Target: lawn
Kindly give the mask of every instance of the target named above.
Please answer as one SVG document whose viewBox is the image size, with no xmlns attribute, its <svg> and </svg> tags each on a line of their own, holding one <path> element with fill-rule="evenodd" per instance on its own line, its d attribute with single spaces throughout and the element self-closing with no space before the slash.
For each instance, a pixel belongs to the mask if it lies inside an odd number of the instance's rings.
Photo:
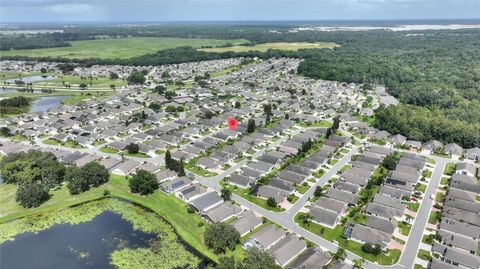
<svg viewBox="0 0 480 269">
<path fill-rule="evenodd" d="M 415 202 L 409 202 L 407 205 L 408 209 L 412 211 L 417 212 L 419 208 L 420 204 Z"/>
<path fill-rule="evenodd" d="M 422 249 L 420 249 L 417 255 L 418 258 L 429 261 L 432 260 L 432 255 L 431 257 L 430 252 Z"/>
<path fill-rule="evenodd" d="M 442 212 L 432 211 L 429 217 L 428 222 L 428 223 L 436 225 L 439 220 L 440 220 L 442 215 L 441 213 Z"/>
<path fill-rule="evenodd" d="M 302 185 L 298 185 L 296 188 L 297 191 L 302 194 L 306 193 L 310 187 L 310 185 L 306 184 L 300 184 Z"/>
<path fill-rule="evenodd" d="M 237 52 L 258 51 L 265 52 L 269 49 L 279 50 L 283 50 L 296 51 L 300 49 L 319 49 L 324 48 L 331 49 L 340 46 L 333 42 L 317 42 L 313 43 L 303 42 L 275 42 L 271 43 L 258 44 L 253 46 L 236 46 L 217 48 L 211 48 L 199 49 L 203 51 L 214 52 L 221 52 L 232 51 Z"/>
<path fill-rule="evenodd" d="M 443 185 L 449 185 L 450 181 L 450 179 L 445 177 L 442 177 L 440 184 Z"/>
<path fill-rule="evenodd" d="M 42 141 L 44 144 L 51 145 L 55 145 L 72 148 L 84 148 L 80 145 L 75 141 L 71 140 L 64 142 L 59 141 L 54 139 L 46 139 Z"/>
<path fill-rule="evenodd" d="M 454 163 L 449 163 L 445 166 L 443 174 L 450 175 L 450 176 L 454 174 L 456 169 L 456 164 Z"/>
<path fill-rule="evenodd" d="M 426 191 L 427 185 L 419 183 L 415 186 L 415 191 L 419 191 L 424 193 Z"/>
<path fill-rule="evenodd" d="M 128 182 L 125 177 L 121 176 L 112 175 L 109 182 L 98 188 L 94 188 L 82 194 L 73 196 L 69 194 L 65 186 L 58 190 L 49 192 L 52 196 L 49 200 L 37 208 L 31 209 L 24 209 L 15 202 L 15 193 L 17 188 L 15 185 L 5 184 L 0 185 L 0 202 L 2 205 L 0 208 L 0 223 L 6 222 L 16 218 L 56 210 L 96 199 L 102 198 L 104 189 L 110 190 L 112 196 L 132 201 L 150 209 L 161 215 L 169 222 L 173 225 L 177 232 L 186 242 L 197 250 L 211 259 L 218 261 L 218 257 L 203 245 L 203 235 L 207 224 L 199 215 L 187 212 L 186 204 L 181 200 L 172 195 L 167 195 L 160 191 L 155 191 L 152 195 L 144 196 L 133 194 L 129 192 Z M 235 251 L 234 254 L 240 256 L 242 252 Z"/>
<path fill-rule="evenodd" d="M 128 156 L 140 158 L 149 158 L 152 157 L 144 153 L 139 152 L 135 153 L 129 153 L 128 151 L 124 151 L 120 153 L 126 156 Z"/>
<path fill-rule="evenodd" d="M 411 224 L 404 222 L 398 222 L 397 225 L 399 228 L 402 235 L 408 236 L 409 233 L 411 229 Z"/>
<path fill-rule="evenodd" d="M 231 185 L 225 184 L 223 184 L 224 188 L 232 190 L 233 193 L 237 195 L 250 202 L 254 203 L 259 206 L 267 210 L 273 211 L 276 212 L 280 212 L 284 211 L 284 209 L 279 207 L 271 207 L 267 205 L 267 201 L 264 199 L 257 197 L 255 197 L 249 194 L 248 190 L 235 187 Z"/>
<path fill-rule="evenodd" d="M 445 200 L 445 195 L 443 193 L 439 192 L 437 192 L 435 196 L 435 201 L 438 202 L 443 202 L 444 198 Z"/>
<path fill-rule="evenodd" d="M 398 250 L 389 250 L 388 254 L 382 253 L 376 256 L 372 254 L 367 253 L 361 250 L 362 244 L 354 241 L 345 239 L 342 235 L 343 235 L 343 227 L 338 225 L 333 229 L 328 228 L 313 222 L 305 223 L 302 222 L 301 217 L 304 213 L 300 213 L 295 216 L 295 222 L 301 227 L 332 242 L 337 241 L 339 246 L 344 248 L 356 254 L 369 261 L 376 262 L 381 265 L 391 265 L 395 263 L 399 260 L 401 252 Z"/>
<path fill-rule="evenodd" d="M 190 46 L 196 48 L 208 46 L 216 47 L 228 44 L 238 45 L 249 41 L 242 39 L 223 40 L 215 39 L 183 38 L 148 37 L 131 37 L 127 38 L 118 38 L 90 40 L 74 41 L 70 41 L 71 47 L 45 48 L 39 49 L 2 51 L 2 56 L 19 56 L 42 57 L 61 57 L 78 59 L 93 58 L 116 59 L 122 59 L 156 53 L 159 50 L 170 49 L 182 46 Z"/>
<path fill-rule="evenodd" d="M 319 121 L 321 122 L 312 123 L 308 123 L 300 122 L 296 124 L 302 127 L 331 127 L 332 123 L 328 121 Z"/>
<path fill-rule="evenodd" d="M 110 89 L 110 85 L 115 85 L 116 88 L 127 85 L 127 81 L 120 79 L 112 79 L 104 77 L 92 77 L 91 79 L 87 77 L 83 77 L 71 75 L 56 74 L 58 78 L 50 80 L 39 81 L 32 83 L 35 85 L 39 85 L 53 87 L 65 87 L 63 83 L 70 84 L 71 89 L 79 89 L 79 84 L 86 84 L 87 88 L 85 89 L 92 88 L 103 88 Z"/>
<path fill-rule="evenodd" d="M 111 154 L 115 154 L 119 152 L 117 149 L 115 149 L 108 147 L 105 147 L 107 146 L 101 148 L 98 150 L 104 153 Z"/>
</svg>

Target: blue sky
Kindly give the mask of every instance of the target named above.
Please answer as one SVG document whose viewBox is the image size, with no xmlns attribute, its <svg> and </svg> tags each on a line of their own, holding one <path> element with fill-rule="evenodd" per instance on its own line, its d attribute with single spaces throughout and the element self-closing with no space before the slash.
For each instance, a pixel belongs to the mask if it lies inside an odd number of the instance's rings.
<svg viewBox="0 0 480 269">
<path fill-rule="evenodd" d="M 443 18 L 447 19 L 468 18 L 480 18 L 480 0 L 0 0 L 0 22 L 80 22 L 84 21 L 107 22 L 174 21 L 258 21 L 281 20 L 341 20 L 428 19 Z"/>
</svg>

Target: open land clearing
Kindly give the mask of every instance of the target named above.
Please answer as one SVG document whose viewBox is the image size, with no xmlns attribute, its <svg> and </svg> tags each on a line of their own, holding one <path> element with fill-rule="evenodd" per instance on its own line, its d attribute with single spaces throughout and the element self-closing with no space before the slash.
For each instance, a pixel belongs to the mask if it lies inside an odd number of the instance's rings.
<svg viewBox="0 0 480 269">
<path fill-rule="evenodd" d="M 190 46 L 194 48 L 199 48 L 207 46 L 215 47 L 230 44 L 233 46 L 248 42 L 247 40 L 241 39 L 224 40 L 216 39 L 180 38 L 145 37 L 132 37 L 128 38 L 104 39 L 74 41 L 70 42 L 71 46 L 64 47 L 37 49 L 2 51 L 0 56 L 18 56 L 41 57 L 61 57 L 77 59 L 93 58 L 116 59 L 122 59 L 154 53 L 159 50 L 170 49 L 182 46 Z"/>
<path fill-rule="evenodd" d="M 340 46 L 333 42 L 317 42 L 313 43 L 303 42 L 275 42 L 273 43 L 269 43 L 259 44 L 252 46 L 240 46 L 242 45 L 228 47 L 214 48 L 203 48 L 198 50 L 210 52 L 221 52 L 232 51 L 236 52 L 259 51 L 264 52 L 269 49 L 278 50 L 283 50 L 296 51 L 300 49 L 320 49 L 325 48 L 332 49 Z"/>
</svg>

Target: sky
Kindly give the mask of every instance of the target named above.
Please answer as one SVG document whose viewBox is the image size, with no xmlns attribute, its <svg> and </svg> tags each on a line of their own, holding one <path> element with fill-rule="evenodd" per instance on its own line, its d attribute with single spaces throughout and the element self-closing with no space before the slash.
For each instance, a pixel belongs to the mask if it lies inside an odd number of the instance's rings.
<svg viewBox="0 0 480 269">
<path fill-rule="evenodd" d="M 298 20 L 302 21 L 313 20 L 387 20 L 414 19 L 480 19 L 480 0 L 0 0 L 0 23 L 15 22 L 162 22 L 185 21 L 281 21 Z"/>
</svg>

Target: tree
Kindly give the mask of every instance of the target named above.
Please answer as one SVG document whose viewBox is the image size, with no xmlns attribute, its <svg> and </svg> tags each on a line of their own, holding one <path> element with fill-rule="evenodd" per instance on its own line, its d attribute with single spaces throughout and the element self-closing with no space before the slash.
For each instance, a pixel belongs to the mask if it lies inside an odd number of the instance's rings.
<svg viewBox="0 0 480 269">
<path fill-rule="evenodd" d="M 165 93 L 165 98 L 169 100 L 171 100 L 174 96 L 175 98 L 176 94 L 175 91 L 171 90 L 167 91 Z"/>
<path fill-rule="evenodd" d="M 332 131 L 332 133 L 334 133 L 338 130 L 340 122 L 340 120 L 339 116 L 338 116 L 334 118 L 333 123 L 331 127 Z"/>
<path fill-rule="evenodd" d="M 318 198 L 322 196 L 322 192 L 323 192 L 322 188 L 320 186 L 316 186 L 315 190 L 314 191 L 314 196 Z"/>
<path fill-rule="evenodd" d="M 161 107 L 161 103 L 157 102 L 153 102 L 149 104 L 149 108 L 155 111 L 156 112 L 157 112 L 161 111 L 162 105 Z"/>
<path fill-rule="evenodd" d="M 264 114 L 267 116 L 272 116 L 273 114 L 272 110 L 272 106 L 269 102 L 268 104 L 263 105 Z"/>
<path fill-rule="evenodd" d="M 162 85 L 159 85 L 155 87 L 152 91 L 158 94 L 164 94 L 167 88 L 166 87 Z"/>
<path fill-rule="evenodd" d="M 165 154 L 165 165 L 168 169 L 173 170 L 172 168 L 174 166 L 172 165 L 174 161 L 171 155 L 171 154 L 170 150 L 167 150 Z"/>
<path fill-rule="evenodd" d="M 20 203 L 24 208 L 30 208 L 37 207 L 49 199 L 48 189 L 42 183 L 36 182 L 27 182 L 20 184 L 16 194 L 16 201 Z"/>
<path fill-rule="evenodd" d="M 67 182 L 67 187 L 69 191 L 70 194 L 74 195 L 82 193 L 90 189 L 90 185 L 88 179 L 89 178 L 84 177 L 83 173 L 82 173 L 81 169 L 75 166 L 69 166 L 66 170 L 65 175 L 65 179 Z"/>
<path fill-rule="evenodd" d="M 256 127 L 255 121 L 254 119 L 250 119 L 248 120 L 247 131 L 248 133 L 252 133 L 254 132 Z"/>
<path fill-rule="evenodd" d="M 144 84 L 146 80 L 145 75 L 143 73 L 139 72 L 132 72 L 127 78 L 128 83 L 131 84 Z"/>
<path fill-rule="evenodd" d="M 139 145 L 135 143 L 131 142 L 133 143 L 128 144 L 126 147 L 127 152 L 130 154 L 137 154 L 139 151 Z"/>
<path fill-rule="evenodd" d="M 221 196 L 225 202 L 226 201 L 231 200 L 232 192 L 230 189 L 224 188 L 221 191 Z"/>
<path fill-rule="evenodd" d="M 363 244 L 361 248 L 364 252 L 372 254 L 376 256 L 380 254 L 382 250 L 380 245 L 378 244 L 367 243 Z"/>
<path fill-rule="evenodd" d="M 277 264 L 272 256 L 268 253 L 255 247 L 251 247 L 253 248 L 249 248 L 246 252 L 246 257 L 243 262 L 243 268 L 247 269 L 281 269 L 282 267 Z"/>
<path fill-rule="evenodd" d="M 159 184 L 155 176 L 151 173 L 147 171 L 143 170 L 138 170 L 136 174 L 131 177 L 129 181 L 129 186 L 132 193 L 139 193 L 143 195 L 147 195 L 152 193 L 157 189 L 159 188 Z"/>
<path fill-rule="evenodd" d="M 54 159 L 45 159 L 40 162 L 39 165 L 41 165 L 41 181 L 45 184 L 47 188 L 53 188 L 53 187 L 61 185 L 61 184 L 64 180 L 65 173 L 66 169 L 64 165 Z"/>
<path fill-rule="evenodd" d="M 80 89 L 84 90 L 89 86 L 87 84 L 83 83 L 82 82 L 79 86 Z"/>
<path fill-rule="evenodd" d="M 102 165 L 96 162 L 89 162 L 82 167 L 81 170 L 84 178 L 87 178 L 90 185 L 97 187 L 107 182 L 108 182 L 109 177 L 109 173 L 107 169 Z"/>
<path fill-rule="evenodd" d="M 239 101 L 235 101 L 234 107 L 238 109 L 241 108 L 241 103 Z"/>
<path fill-rule="evenodd" d="M 347 254 L 344 248 L 339 247 L 336 252 L 332 255 L 332 258 L 337 261 L 344 261 L 346 259 L 347 255 Z"/>
<path fill-rule="evenodd" d="M 11 136 L 12 135 L 10 129 L 8 127 L 2 126 L 4 127 L 0 127 L 0 136 L 7 137 Z"/>
<path fill-rule="evenodd" d="M 397 162 L 396 158 L 392 155 L 387 155 L 383 160 L 382 165 L 386 168 L 390 170 L 395 170 L 396 166 L 397 166 Z"/>
<path fill-rule="evenodd" d="M 354 268 L 358 269 L 362 269 L 364 268 L 363 266 L 366 262 L 366 260 L 362 258 L 358 259 L 355 259 L 352 261 L 354 266 Z"/>
<path fill-rule="evenodd" d="M 227 249 L 231 250 L 235 250 L 235 246 L 240 240 L 240 235 L 238 231 L 232 226 L 227 224 L 221 223 L 216 224 L 212 224 L 208 226 L 204 234 L 204 241 L 205 245 L 211 249 L 216 253 L 224 253 Z"/>
<path fill-rule="evenodd" d="M 182 158 L 179 163 L 178 168 L 177 174 L 180 178 L 181 177 L 186 175 L 184 167 L 184 162 L 183 158 Z"/>
<path fill-rule="evenodd" d="M 205 113 L 205 118 L 210 119 L 214 116 L 214 115 L 213 111 L 209 110 L 208 109 Z"/>
<path fill-rule="evenodd" d="M 219 262 L 215 269 L 239 269 L 243 268 L 240 262 L 237 262 L 234 257 L 228 256 L 223 256 L 219 258 Z"/>
<path fill-rule="evenodd" d="M 327 128 L 326 135 L 325 134 L 326 138 L 328 138 L 332 135 L 332 131 L 331 128 Z"/>
<path fill-rule="evenodd" d="M 269 197 L 267 200 L 267 206 L 272 207 L 277 207 L 277 203 L 275 199 L 273 197 Z"/>
<path fill-rule="evenodd" d="M 176 107 L 172 105 L 168 105 L 170 106 L 167 106 L 165 110 L 166 110 L 166 112 L 172 113 L 176 111 Z"/>
<path fill-rule="evenodd" d="M 119 79 L 119 75 L 118 74 L 114 72 L 110 72 L 110 79 L 112 80 Z"/>
</svg>

